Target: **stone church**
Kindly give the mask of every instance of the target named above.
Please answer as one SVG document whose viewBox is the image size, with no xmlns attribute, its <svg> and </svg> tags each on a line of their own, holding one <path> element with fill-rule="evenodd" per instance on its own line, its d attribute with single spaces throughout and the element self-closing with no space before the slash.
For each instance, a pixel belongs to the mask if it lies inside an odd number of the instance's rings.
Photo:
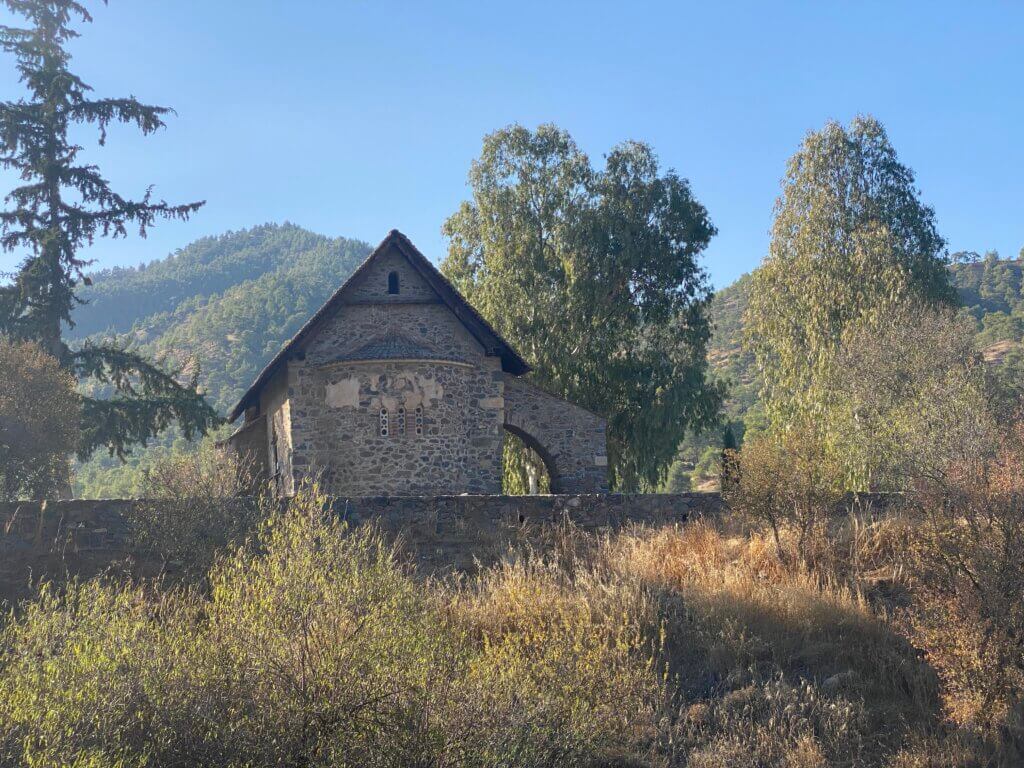
<svg viewBox="0 0 1024 768">
<path fill-rule="evenodd" d="M 549 394 L 522 378 L 530 369 L 521 357 L 475 310 L 403 234 L 394 229 L 263 370 L 229 415 L 230 421 L 245 418 L 228 443 L 239 452 L 251 456 L 259 471 L 284 495 L 291 495 L 303 477 L 318 475 L 327 492 L 339 496 L 501 494 L 501 460 L 505 433 L 517 435 L 545 461 L 553 493 L 594 493 L 607 491 L 605 422 L 596 414 Z"/>
</svg>

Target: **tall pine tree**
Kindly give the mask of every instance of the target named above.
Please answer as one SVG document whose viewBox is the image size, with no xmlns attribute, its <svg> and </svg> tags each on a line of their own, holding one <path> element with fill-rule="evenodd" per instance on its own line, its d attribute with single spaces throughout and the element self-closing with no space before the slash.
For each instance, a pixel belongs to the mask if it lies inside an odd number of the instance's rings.
<svg viewBox="0 0 1024 768">
<path fill-rule="evenodd" d="M 95 124 L 102 146 L 110 123 L 134 124 L 146 135 L 163 127 L 168 108 L 142 104 L 134 98 L 93 99 L 90 87 L 69 70 L 68 42 L 79 35 L 71 26 L 74 21 L 92 22 L 87 8 L 73 0 L 2 0 L 5 6 L 28 22 L 26 28 L 0 26 L 0 46 L 15 57 L 20 78 L 29 97 L 0 104 L 0 165 L 17 173 L 23 183 L 5 196 L 5 209 L 0 212 L 0 245 L 8 252 L 25 253 L 19 269 L 10 282 L 0 286 L 0 335 L 37 342 L 80 380 L 91 380 L 105 386 L 110 398 L 84 398 L 78 452 L 83 457 L 102 446 L 119 455 L 176 422 L 187 438 L 205 432 L 220 420 L 196 389 L 196 373 L 183 385 L 174 371 L 168 371 L 128 349 L 114 345 L 90 345 L 73 350 L 62 340 L 62 327 L 73 327 L 72 310 L 78 302 L 76 289 L 88 264 L 79 251 L 98 237 L 124 237 L 131 226 L 143 237 L 157 219 L 187 219 L 203 202 L 174 205 L 152 199 L 148 190 L 140 200 L 127 200 L 112 190 L 96 166 L 78 160 L 82 147 L 69 140 L 69 129 L 76 124 Z"/>
</svg>

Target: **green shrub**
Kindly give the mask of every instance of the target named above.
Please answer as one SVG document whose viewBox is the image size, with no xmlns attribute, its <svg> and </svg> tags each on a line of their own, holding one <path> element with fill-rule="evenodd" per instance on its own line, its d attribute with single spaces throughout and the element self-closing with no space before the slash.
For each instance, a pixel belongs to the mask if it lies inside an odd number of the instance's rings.
<svg viewBox="0 0 1024 768">
<path fill-rule="evenodd" d="M 838 489 L 842 471 L 832 463 L 822 432 L 814 424 L 806 423 L 781 433 L 760 435 L 747 441 L 736 457 L 738 477 L 728 490 L 726 497 L 732 508 L 754 523 L 768 528 L 773 536 L 779 558 L 784 562 L 808 563 L 821 556 L 827 548 L 826 532 L 829 518 L 835 511 L 842 496 Z M 783 541 L 792 542 L 794 552 L 787 551 Z"/>
<path fill-rule="evenodd" d="M 0 764 L 43 766 L 315 766 L 500 765 L 577 766 L 610 765 L 618 756 L 649 754 L 657 740 L 658 713 L 666 697 L 646 634 L 635 619 L 635 591 L 612 589 L 609 583 L 570 581 L 538 566 L 519 565 L 461 587 L 417 584 L 396 562 L 393 549 L 372 526 L 349 530 L 329 512 L 327 501 L 313 489 L 300 493 L 286 511 L 272 510 L 252 541 L 232 553 L 221 555 L 209 575 L 209 593 L 184 588 L 134 587 L 102 580 L 70 585 L 60 594 L 49 587 L 2 631 L 0 645 Z"/>
<path fill-rule="evenodd" d="M 187 687 L 195 651 L 203 646 L 196 625 L 198 606 L 185 594 L 154 597 L 137 588 L 100 581 L 69 584 L 61 594 L 45 585 L 37 601 L 28 605 L 19 620 L 8 624 L 0 634 L 0 765 L 124 767 L 148 765 L 147 756 L 157 748 L 166 720 L 165 706 Z"/>
<path fill-rule="evenodd" d="M 204 576 L 213 564 L 217 554 L 227 548 L 241 544 L 255 529 L 261 517 L 273 504 L 268 498 L 257 504 L 251 494 L 258 491 L 251 463 L 207 440 L 195 451 L 158 458 L 145 472 L 142 483 L 142 498 L 128 509 L 134 532 L 134 543 L 138 548 L 155 553 L 166 563 L 174 564 L 191 577 Z"/>
</svg>

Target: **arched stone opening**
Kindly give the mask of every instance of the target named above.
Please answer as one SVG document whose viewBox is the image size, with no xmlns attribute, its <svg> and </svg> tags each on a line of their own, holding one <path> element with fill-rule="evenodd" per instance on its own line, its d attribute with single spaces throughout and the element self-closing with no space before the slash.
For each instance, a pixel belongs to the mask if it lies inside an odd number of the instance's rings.
<svg viewBox="0 0 1024 768">
<path fill-rule="evenodd" d="M 504 427 L 506 434 L 503 459 L 503 472 L 502 493 L 514 495 L 531 495 L 539 493 L 561 493 L 561 479 L 559 475 L 556 461 L 546 447 L 530 434 L 519 427 L 506 423 Z M 513 479 L 511 484 L 515 487 L 509 487 L 509 471 L 515 468 L 508 465 L 514 464 L 538 465 L 536 474 L 528 480 L 524 478 L 517 482 Z M 509 450 L 515 451 L 516 447 L 525 449 L 526 455 L 521 452 L 509 454 Z M 523 468 L 530 474 L 528 466 Z"/>
<path fill-rule="evenodd" d="M 607 491 L 605 421 L 595 414 L 558 398 L 519 378 L 506 376 L 503 395 L 505 429 L 518 437 L 542 458 L 551 476 L 551 493 L 560 494 L 598 493 Z"/>
</svg>

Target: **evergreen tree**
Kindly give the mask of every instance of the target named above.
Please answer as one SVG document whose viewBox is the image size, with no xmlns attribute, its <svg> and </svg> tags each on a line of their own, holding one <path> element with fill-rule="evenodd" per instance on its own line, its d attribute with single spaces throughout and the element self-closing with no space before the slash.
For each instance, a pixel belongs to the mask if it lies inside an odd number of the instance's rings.
<svg viewBox="0 0 1024 768">
<path fill-rule="evenodd" d="M 955 304 L 957 295 L 949 283 L 945 242 L 936 229 L 934 211 L 921 202 L 911 170 L 899 162 L 880 122 L 870 117 L 859 117 L 847 128 L 833 122 L 807 136 L 800 150 L 790 159 L 776 211 L 769 256 L 754 274 L 745 321 L 745 335 L 762 377 L 762 396 L 771 427 L 780 430 L 804 418 L 817 418 L 826 398 L 820 385 L 841 342 L 844 330 L 852 323 L 868 320 L 881 322 L 909 297 L 940 304 Z"/>
<path fill-rule="evenodd" d="M 101 445 L 122 456 L 130 445 L 144 442 L 174 422 L 187 437 L 206 432 L 219 418 L 195 389 L 197 370 L 186 386 L 177 380 L 175 371 L 169 371 L 122 346 L 88 344 L 73 350 L 62 340 L 62 326 L 73 327 L 72 310 L 78 302 L 76 292 L 88 264 L 79 251 L 98 237 L 124 237 L 131 226 L 143 237 L 157 219 L 187 219 L 202 203 L 175 205 L 153 200 L 148 190 L 140 200 L 127 200 L 112 190 L 96 166 L 78 160 L 82 148 L 69 139 L 69 128 L 82 123 L 97 126 L 100 145 L 105 143 L 107 127 L 114 122 L 133 124 L 147 135 L 163 127 L 168 108 L 142 104 L 134 98 L 91 98 L 91 88 L 69 70 L 68 42 L 79 35 L 71 26 L 73 20 L 92 21 L 86 7 L 73 0 L 2 0 L 9 10 L 29 21 L 26 28 L 0 26 L 0 47 L 12 54 L 30 98 L 0 103 L 0 165 L 16 172 L 24 183 L 6 195 L 7 208 L 0 212 L 0 244 L 6 251 L 27 253 L 11 283 L 0 286 L 0 332 L 15 339 L 34 340 L 79 380 L 93 380 L 114 394 L 104 399 L 87 397 L 83 401 L 78 454 L 85 457 Z"/>
<path fill-rule="evenodd" d="M 638 142 L 624 142 L 607 153 L 604 169 L 597 170 L 564 130 L 544 124 L 534 131 L 515 125 L 484 137 L 483 153 L 470 170 L 471 197 L 444 225 L 451 242 L 442 270 L 498 330 L 526 356 L 538 385 L 608 417 L 609 468 L 613 487 L 624 491 L 660 485 L 687 429 L 698 430 L 714 422 L 722 403 L 723 389 L 707 379 L 708 305 L 711 293 L 699 257 L 716 232 L 703 205 L 694 196 L 687 181 L 672 171 L 663 172 L 651 147 Z"/>
</svg>

